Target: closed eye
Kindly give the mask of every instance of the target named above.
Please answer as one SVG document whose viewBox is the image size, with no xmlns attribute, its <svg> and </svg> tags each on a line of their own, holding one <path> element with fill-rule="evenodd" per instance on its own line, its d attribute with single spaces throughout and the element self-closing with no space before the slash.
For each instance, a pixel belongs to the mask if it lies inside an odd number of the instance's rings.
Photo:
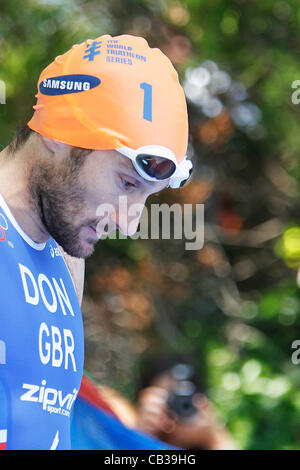
<svg viewBox="0 0 300 470">
<path fill-rule="evenodd" d="M 123 177 L 125 176 L 120 176 L 122 188 L 126 190 L 124 191 L 131 191 L 137 188 L 139 184 L 140 183 L 136 182 L 133 178 Z"/>
<path fill-rule="evenodd" d="M 128 181 L 124 179 L 123 178 L 123 183 L 125 187 L 136 187 L 135 185 Z"/>
</svg>

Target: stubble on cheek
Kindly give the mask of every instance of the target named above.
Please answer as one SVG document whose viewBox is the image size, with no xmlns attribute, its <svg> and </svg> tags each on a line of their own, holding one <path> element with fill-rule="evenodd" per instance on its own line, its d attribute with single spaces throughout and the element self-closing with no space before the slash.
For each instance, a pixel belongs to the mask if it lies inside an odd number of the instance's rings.
<svg viewBox="0 0 300 470">
<path fill-rule="evenodd" d="M 74 161 L 70 156 L 67 162 L 62 165 L 55 165 L 50 161 L 38 163 L 32 170 L 29 180 L 29 189 L 32 203 L 38 212 L 41 220 L 47 231 L 64 250 L 70 255 L 76 257 L 85 257 L 90 255 L 93 251 L 91 246 L 83 247 L 80 238 L 80 230 L 86 217 L 85 188 L 79 182 L 79 173 L 82 162 Z"/>
</svg>

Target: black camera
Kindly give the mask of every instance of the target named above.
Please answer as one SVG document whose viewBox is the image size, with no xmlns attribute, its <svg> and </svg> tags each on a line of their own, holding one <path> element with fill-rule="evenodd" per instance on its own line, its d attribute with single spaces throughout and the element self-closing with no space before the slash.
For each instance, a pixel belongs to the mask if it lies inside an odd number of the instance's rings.
<svg viewBox="0 0 300 470">
<path fill-rule="evenodd" d="M 193 402 L 194 397 L 197 391 L 196 386 L 192 379 L 194 375 L 194 368 L 187 364 L 180 363 L 175 365 L 170 372 L 174 383 L 167 400 L 167 405 L 170 411 L 172 411 L 177 417 L 181 421 L 190 419 L 198 412 Z"/>
</svg>

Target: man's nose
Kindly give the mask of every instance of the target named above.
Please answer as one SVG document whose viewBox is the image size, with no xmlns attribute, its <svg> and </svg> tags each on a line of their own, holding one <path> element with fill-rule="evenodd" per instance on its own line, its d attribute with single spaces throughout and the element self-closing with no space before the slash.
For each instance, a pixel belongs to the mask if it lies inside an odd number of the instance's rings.
<svg viewBox="0 0 300 470">
<path fill-rule="evenodd" d="M 116 213 L 112 214 L 110 220 L 115 224 L 116 228 L 120 230 L 121 233 L 127 236 L 131 236 L 136 233 L 145 204 L 143 203 L 135 203 L 124 207 L 120 207 Z"/>
</svg>

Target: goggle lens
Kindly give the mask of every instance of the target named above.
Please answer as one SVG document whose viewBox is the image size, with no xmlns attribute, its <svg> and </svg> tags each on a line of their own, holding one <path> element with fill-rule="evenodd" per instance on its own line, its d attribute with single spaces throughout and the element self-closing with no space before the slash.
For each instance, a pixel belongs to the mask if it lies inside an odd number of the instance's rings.
<svg viewBox="0 0 300 470">
<path fill-rule="evenodd" d="M 139 154 L 136 158 L 136 162 L 141 169 L 148 175 L 159 180 L 163 180 L 168 178 L 176 171 L 176 166 L 174 162 L 168 159 L 161 157 L 151 155 L 143 154 Z"/>
</svg>

